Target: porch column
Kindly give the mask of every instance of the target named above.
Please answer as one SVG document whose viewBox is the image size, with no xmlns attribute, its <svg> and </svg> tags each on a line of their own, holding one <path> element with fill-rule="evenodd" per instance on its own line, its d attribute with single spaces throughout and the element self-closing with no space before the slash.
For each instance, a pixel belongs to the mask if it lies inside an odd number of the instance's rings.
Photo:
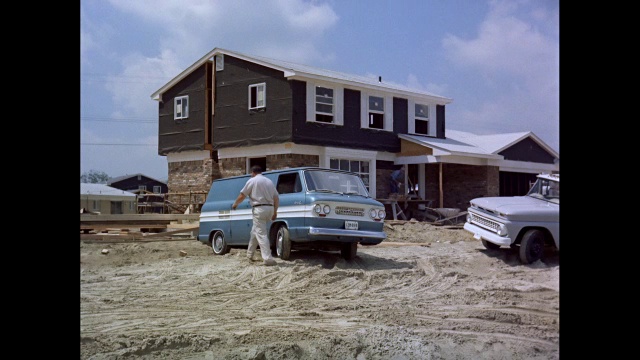
<svg viewBox="0 0 640 360">
<path fill-rule="evenodd" d="M 425 169 L 425 165 L 423 162 L 422 164 L 418 164 L 418 195 L 419 195 L 421 199 L 426 199 L 426 188 Z"/>
</svg>

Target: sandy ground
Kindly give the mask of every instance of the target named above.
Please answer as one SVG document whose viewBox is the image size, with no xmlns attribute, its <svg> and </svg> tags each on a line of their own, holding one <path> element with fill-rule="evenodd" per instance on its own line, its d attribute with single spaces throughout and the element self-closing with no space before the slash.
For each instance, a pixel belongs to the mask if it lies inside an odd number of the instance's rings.
<svg viewBox="0 0 640 360">
<path fill-rule="evenodd" d="M 353 262 L 344 261 L 338 252 L 294 251 L 288 261 L 277 260 L 278 266 L 266 267 L 260 262 L 247 262 L 244 250 L 234 250 L 223 256 L 215 256 L 210 248 L 193 240 L 109 244 L 80 242 L 80 345 L 81 359 L 472 359 L 559 359 L 559 253 L 549 249 L 544 260 L 528 265 L 521 265 L 511 249 L 487 250 L 462 229 L 448 229 L 423 223 L 384 225 L 388 238 L 380 245 L 358 248 L 358 255 Z"/>
</svg>

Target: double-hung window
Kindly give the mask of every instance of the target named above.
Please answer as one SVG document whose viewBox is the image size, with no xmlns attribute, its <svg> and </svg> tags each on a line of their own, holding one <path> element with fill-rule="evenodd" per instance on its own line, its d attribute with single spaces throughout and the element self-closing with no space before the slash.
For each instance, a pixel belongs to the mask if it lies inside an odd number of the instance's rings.
<svg viewBox="0 0 640 360">
<path fill-rule="evenodd" d="M 364 90 L 361 94 L 361 128 L 366 129 L 371 129 L 389 131 L 393 131 L 393 97 L 380 93 L 368 93 Z"/>
<path fill-rule="evenodd" d="M 384 102 L 384 98 L 376 96 L 369 96 L 368 107 L 368 127 L 376 129 L 384 129 L 384 119 L 385 115 Z"/>
<path fill-rule="evenodd" d="M 429 135 L 429 108 L 427 105 L 415 103 L 415 111 L 414 120 L 415 122 L 414 127 L 415 125 L 414 134 Z"/>
<path fill-rule="evenodd" d="M 266 83 L 257 84 L 249 85 L 249 110 L 261 109 L 266 108 Z"/>
<path fill-rule="evenodd" d="M 334 89 L 320 86 L 315 86 L 315 121 L 319 122 L 328 123 L 334 123 L 334 108 L 335 110 L 334 101 Z"/>
<path fill-rule="evenodd" d="M 188 117 L 189 110 L 188 107 L 188 96 L 179 96 L 174 99 L 174 120 L 183 119 L 189 118 Z"/>
</svg>

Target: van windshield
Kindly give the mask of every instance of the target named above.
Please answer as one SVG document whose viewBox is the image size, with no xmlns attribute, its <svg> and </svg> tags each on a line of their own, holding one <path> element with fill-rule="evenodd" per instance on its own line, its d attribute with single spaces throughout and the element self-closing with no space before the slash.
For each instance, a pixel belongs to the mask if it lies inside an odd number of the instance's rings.
<svg viewBox="0 0 640 360">
<path fill-rule="evenodd" d="M 343 173 L 328 171 L 314 170 L 305 172 L 305 178 L 307 185 L 308 191 L 323 192 L 346 194 L 353 194 L 368 197 L 368 193 L 363 183 L 361 178 L 354 174 Z"/>
</svg>

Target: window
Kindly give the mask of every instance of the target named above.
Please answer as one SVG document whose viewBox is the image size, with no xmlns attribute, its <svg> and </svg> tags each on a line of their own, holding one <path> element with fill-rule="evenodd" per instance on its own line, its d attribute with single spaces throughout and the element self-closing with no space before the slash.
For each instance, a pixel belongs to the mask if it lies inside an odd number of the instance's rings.
<svg viewBox="0 0 640 360">
<path fill-rule="evenodd" d="M 216 71 L 220 71 L 224 69 L 224 54 L 219 54 L 215 56 L 215 63 Z"/>
<path fill-rule="evenodd" d="M 369 96 L 368 115 L 368 127 L 378 129 L 384 129 L 384 98 L 376 96 Z"/>
<path fill-rule="evenodd" d="M 385 95 L 381 93 L 371 93 L 361 92 L 361 128 L 381 130 L 389 131 L 393 131 L 393 97 Z"/>
<path fill-rule="evenodd" d="M 364 184 L 369 192 L 369 161 L 354 160 L 331 158 L 330 161 L 330 168 L 348 171 L 355 173 L 362 179 Z"/>
<path fill-rule="evenodd" d="M 315 97 L 315 110 L 316 114 L 315 119 L 318 122 L 333 123 L 334 117 L 334 90 L 330 88 L 320 86 L 316 86 L 315 89 L 316 96 Z"/>
<path fill-rule="evenodd" d="M 153 188 L 153 192 L 157 194 L 160 194 L 161 192 L 161 186 L 154 186 Z"/>
<path fill-rule="evenodd" d="M 98 211 L 99 209 L 99 201 L 97 200 L 93 200 L 92 203 L 92 210 L 94 211 Z"/>
<path fill-rule="evenodd" d="M 301 192 L 302 190 L 302 186 L 299 178 L 297 173 L 293 173 L 289 174 L 284 174 L 279 176 L 278 181 L 277 190 L 280 195 L 285 194 Z"/>
<path fill-rule="evenodd" d="M 142 193 L 142 191 L 146 191 L 146 185 L 139 185 L 138 187 L 138 191 L 139 189 Z"/>
<path fill-rule="evenodd" d="M 306 121 L 333 125 L 343 125 L 343 112 L 344 88 L 338 85 L 325 82 L 319 82 L 307 81 L 306 88 Z"/>
<path fill-rule="evenodd" d="M 265 108 L 266 106 L 266 83 L 259 84 L 249 85 L 249 110 Z"/>
<path fill-rule="evenodd" d="M 181 97 L 176 97 L 174 100 L 174 120 L 183 119 L 189 118 L 188 117 L 188 96 L 179 96 Z"/>
<path fill-rule="evenodd" d="M 414 119 L 415 123 L 415 127 L 414 132 L 417 134 L 429 135 L 429 108 L 427 105 L 415 103 L 415 115 Z"/>
</svg>

